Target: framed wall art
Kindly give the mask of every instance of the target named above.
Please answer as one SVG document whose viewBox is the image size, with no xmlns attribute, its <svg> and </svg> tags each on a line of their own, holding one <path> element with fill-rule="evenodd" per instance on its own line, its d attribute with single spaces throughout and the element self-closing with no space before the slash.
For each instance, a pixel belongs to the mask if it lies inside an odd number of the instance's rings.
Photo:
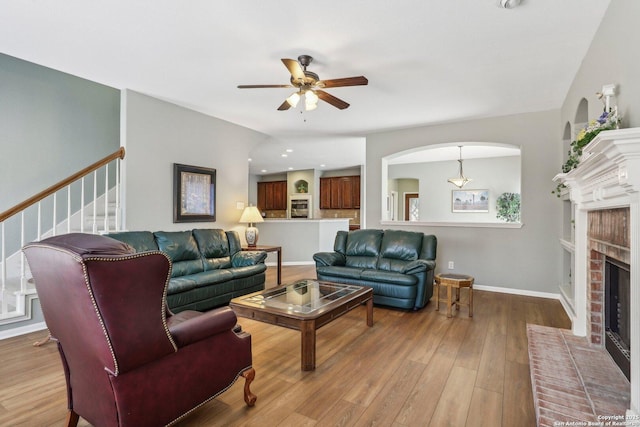
<svg viewBox="0 0 640 427">
<path fill-rule="evenodd" d="M 173 223 L 186 222 L 212 222 L 216 221 L 216 169 L 178 164 L 174 164 L 174 216 Z"/>
<path fill-rule="evenodd" d="M 489 212 L 489 190 L 452 190 L 452 212 L 456 213 L 483 212 Z"/>
</svg>

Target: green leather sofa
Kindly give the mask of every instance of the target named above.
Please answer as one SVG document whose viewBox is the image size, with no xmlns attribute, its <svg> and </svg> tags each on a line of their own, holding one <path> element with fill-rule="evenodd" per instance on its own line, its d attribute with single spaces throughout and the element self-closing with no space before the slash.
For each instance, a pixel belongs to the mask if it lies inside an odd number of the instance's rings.
<svg viewBox="0 0 640 427">
<path fill-rule="evenodd" d="M 338 231 L 334 244 L 334 252 L 322 252 L 313 254 L 318 280 L 323 280 L 351 284 L 372 286 L 374 303 L 404 309 L 416 310 L 424 307 L 433 294 L 433 285 L 437 244 L 436 236 L 415 232 L 396 230 L 363 229 L 351 231 Z"/>
<path fill-rule="evenodd" d="M 185 310 L 193 310 L 202 311 L 228 304 L 232 298 L 265 289 L 266 252 L 258 251 L 241 251 L 241 243 L 237 232 L 218 229 L 196 229 L 189 231 L 164 232 L 135 231 L 111 233 L 106 235 L 128 244 L 138 252 L 159 250 L 167 254 L 173 264 L 167 292 L 167 302 L 170 309 L 175 313 Z"/>
</svg>

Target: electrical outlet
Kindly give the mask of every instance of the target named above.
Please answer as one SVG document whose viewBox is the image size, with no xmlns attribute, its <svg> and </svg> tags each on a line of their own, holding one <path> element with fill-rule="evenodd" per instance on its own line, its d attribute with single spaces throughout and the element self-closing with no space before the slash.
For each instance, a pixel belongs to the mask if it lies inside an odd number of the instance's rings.
<svg viewBox="0 0 640 427">
<path fill-rule="evenodd" d="M 449 261 L 448 264 L 448 269 L 452 270 L 453 268 L 454 270 L 454 263 L 453 261 Z"/>
</svg>

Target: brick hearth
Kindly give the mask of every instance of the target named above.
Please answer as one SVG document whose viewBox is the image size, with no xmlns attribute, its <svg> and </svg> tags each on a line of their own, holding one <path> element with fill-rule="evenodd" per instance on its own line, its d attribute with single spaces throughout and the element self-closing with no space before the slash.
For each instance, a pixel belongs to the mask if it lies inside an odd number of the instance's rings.
<svg viewBox="0 0 640 427">
<path fill-rule="evenodd" d="M 591 345 L 586 337 L 577 337 L 569 330 L 527 324 L 527 329 L 531 377 L 536 414 L 539 427 L 567 425 L 571 422 L 597 422 L 602 420 L 597 417 L 610 417 L 619 416 L 624 417 L 630 401 L 630 389 L 629 382 L 604 348 Z"/>
</svg>

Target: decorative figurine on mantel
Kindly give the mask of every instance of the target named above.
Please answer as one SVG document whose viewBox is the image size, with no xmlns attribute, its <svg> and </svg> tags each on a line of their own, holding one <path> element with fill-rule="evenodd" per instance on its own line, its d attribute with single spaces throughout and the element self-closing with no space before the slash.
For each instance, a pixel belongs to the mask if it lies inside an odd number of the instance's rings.
<svg viewBox="0 0 640 427">
<path fill-rule="evenodd" d="M 577 133 L 575 140 L 571 142 L 567 160 L 562 167 L 562 173 L 565 174 L 576 168 L 580 161 L 584 147 L 588 144 L 602 131 L 619 129 L 621 120 L 621 116 L 619 115 L 617 105 L 611 105 L 612 98 L 616 95 L 616 84 L 610 84 L 602 86 L 602 91 L 596 93 L 598 99 L 601 99 L 604 105 L 603 112 L 598 119 L 589 121 L 588 125 Z M 552 192 L 552 193 L 561 198 L 561 191 L 566 187 L 561 181 Z"/>
</svg>

